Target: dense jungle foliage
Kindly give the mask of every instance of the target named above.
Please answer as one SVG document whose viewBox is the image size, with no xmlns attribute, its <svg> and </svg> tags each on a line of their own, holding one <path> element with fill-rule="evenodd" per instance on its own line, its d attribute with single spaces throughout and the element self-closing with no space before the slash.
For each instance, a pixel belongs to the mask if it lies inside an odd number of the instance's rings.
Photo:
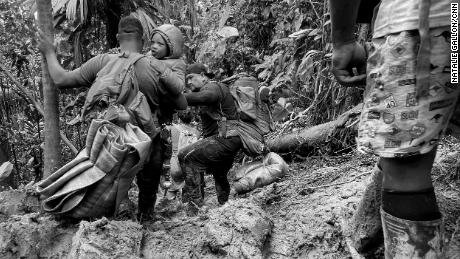
<svg viewBox="0 0 460 259">
<path fill-rule="evenodd" d="M 297 0 L 223 0 L 219 1 L 205 0 L 154 1 L 132 0 L 115 1 L 105 0 L 90 1 L 86 0 L 52 0 L 56 40 L 60 60 L 66 69 L 74 69 L 90 58 L 116 46 L 114 39 L 119 16 L 131 14 L 139 18 L 145 29 L 145 37 L 149 38 L 154 27 L 163 23 L 173 23 L 181 29 L 186 37 L 186 62 L 205 62 L 217 75 L 218 80 L 243 72 L 256 76 L 260 82 L 270 87 L 274 112 L 279 134 L 326 122 L 335 119 L 340 114 L 358 104 L 362 95 L 362 88 L 340 88 L 329 73 L 332 46 L 330 42 L 330 18 L 327 1 Z M 2 60 L 0 72 L 0 163 L 9 160 L 14 164 L 14 183 L 23 184 L 42 178 L 43 119 L 34 104 L 42 101 L 41 86 L 40 56 L 36 47 L 35 35 L 37 26 L 34 16 L 36 8 L 33 0 L 0 0 L 0 56 Z M 78 115 L 84 100 L 85 90 L 60 90 L 59 101 L 61 130 L 78 150 L 84 145 L 84 125 L 78 122 Z M 313 152 L 334 154 L 354 147 L 353 123 L 347 127 Z M 66 144 L 62 144 L 63 164 L 74 155 Z"/>
</svg>

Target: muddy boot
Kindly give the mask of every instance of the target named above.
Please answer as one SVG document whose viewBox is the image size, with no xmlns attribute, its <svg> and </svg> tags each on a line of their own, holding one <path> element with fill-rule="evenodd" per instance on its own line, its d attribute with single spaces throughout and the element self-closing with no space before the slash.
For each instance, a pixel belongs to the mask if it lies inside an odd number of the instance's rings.
<svg viewBox="0 0 460 259">
<path fill-rule="evenodd" d="M 365 254 L 374 252 L 377 249 L 383 244 L 383 236 L 380 211 L 381 201 L 382 172 L 377 163 L 373 169 L 370 183 L 368 184 L 358 205 L 357 209 L 349 223 L 348 234 L 350 236 L 351 244 L 359 253 Z"/>
<path fill-rule="evenodd" d="M 215 185 L 217 197 L 219 204 L 222 205 L 226 202 L 227 202 L 229 197 L 230 191 L 230 187 L 226 174 L 222 174 L 222 172 L 218 173 L 213 172 L 212 173 L 215 181 Z"/>
<path fill-rule="evenodd" d="M 443 238 L 443 228 L 442 219 L 440 219 L 429 221 L 413 221 L 397 218 L 387 213 L 381 209 L 382 223 L 385 242 L 385 259 L 402 258 L 442 258 Z"/>
<path fill-rule="evenodd" d="M 165 195 L 165 199 L 170 200 L 181 200 L 182 198 L 182 190 L 185 184 L 185 182 L 184 181 L 180 182 L 176 181 L 173 179 L 172 178 L 170 187 L 167 190 Z"/>
<path fill-rule="evenodd" d="M 165 194 L 159 201 L 156 205 L 155 209 L 157 213 L 163 214 L 167 213 L 168 214 L 175 213 L 180 211 L 182 207 L 182 189 L 185 183 L 183 181 L 181 182 L 177 182 L 172 179 L 171 182 L 171 186 L 167 189 Z"/>
<path fill-rule="evenodd" d="M 204 200 L 204 171 L 191 168 L 192 167 L 185 167 L 184 169 L 186 173 L 185 182 L 182 192 L 183 202 L 187 203 L 186 210 L 187 214 L 191 216 L 198 214 L 199 207 L 203 206 Z"/>
</svg>

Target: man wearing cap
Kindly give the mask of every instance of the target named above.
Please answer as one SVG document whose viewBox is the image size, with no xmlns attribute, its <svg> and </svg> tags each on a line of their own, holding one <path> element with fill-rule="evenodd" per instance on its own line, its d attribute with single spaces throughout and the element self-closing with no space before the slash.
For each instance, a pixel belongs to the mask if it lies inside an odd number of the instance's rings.
<svg viewBox="0 0 460 259">
<path fill-rule="evenodd" d="M 200 112 L 202 127 L 202 133 L 203 139 L 181 150 L 178 156 L 184 176 L 185 184 L 183 191 L 184 202 L 194 203 L 199 206 L 203 203 L 204 195 L 203 174 L 207 172 L 213 175 L 215 182 L 217 197 L 219 204 L 224 204 L 228 199 L 230 191 L 230 186 L 226 175 L 232 166 L 235 155 L 242 146 L 242 143 L 237 131 L 236 124 L 238 117 L 237 110 L 232 96 L 227 86 L 210 80 L 211 75 L 203 64 L 192 64 L 187 69 L 187 86 L 192 91 L 184 94 L 190 106 L 200 106 Z M 194 206 L 187 207 L 193 211 Z"/>
<path fill-rule="evenodd" d="M 50 39 L 45 36 L 42 32 L 39 32 L 39 48 L 44 54 L 46 58 L 51 78 L 59 89 L 75 88 L 80 87 L 90 87 L 95 80 L 99 71 L 113 59 L 122 58 L 128 58 L 131 53 L 140 53 L 143 46 L 143 28 L 139 20 L 130 16 L 122 18 L 119 23 L 117 38 L 120 44 L 120 52 L 116 54 L 101 54 L 94 57 L 89 60 L 80 67 L 72 71 L 67 71 L 63 69 L 57 59 L 55 48 Z M 159 84 L 159 78 L 160 76 L 155 66 L 158 62 L 152 57 L 141 57 L 134 65 L 134 71 L 140 90 L 147 98 L 152 114 L 155 114 L 159 110 L 161 93 L 168 93 L 172 102 L 174 102 L 177 109 L 185 109 L 187 105 L 184 97 L 182 93 L 182 89 L 171 84 Z M 139 189 L 139 216 L 145 216 L 150 215 L 153 211 L 153 203 L 144 200 L 151 200 L 152 192 L 155 196 L 155 190 L 158 188 L 160 172 L 152 169 L 159 167 L 154 164 L 158 162 L 157 158 L 159 151 L 155 147 L 159 145 L 160 138 L 158 134 L 151 136 L 153 150 L 150 156 L 150 160 L 144 167 L 143 172 L 148 172 L 148 174 L 158 174 L 158 177 L 152 177 L 158 180 Z M 153 178 L 144 173 L 138 175 L 138 182 L 142 182 L 146 178 Z M 144 193 L 149 193 L 149 195 L 144 195 Z"/>
</svg>

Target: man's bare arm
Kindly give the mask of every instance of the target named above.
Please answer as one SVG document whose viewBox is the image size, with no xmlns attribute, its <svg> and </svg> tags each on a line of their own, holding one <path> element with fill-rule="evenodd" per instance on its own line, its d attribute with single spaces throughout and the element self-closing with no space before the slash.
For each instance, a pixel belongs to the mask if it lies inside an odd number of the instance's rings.
<svg viewBox="0 0 460 259">
<path fill-rule="evenodd" d="M 330 0 L 331 17 L 332 29 L 332 39 L 334 44 L 341 44 L 354 41 L 354 27 L 356 23 L 357 16 L 359 7 L 361 0 Z"/>
<path fill-rule="evenodd" d="M 356 42 L 354 34 L 355 27 L 359 6 L 361 0 L 330 0 L 331 14 L 333 47 L 332 64 L 332 72 L 339 83 L 344 86 L 361 86 L 365 85 L 366 71 L 366 53 L 364 48 Z M 356 67 L 357 75 L 352 71 Z"/>
</svg>

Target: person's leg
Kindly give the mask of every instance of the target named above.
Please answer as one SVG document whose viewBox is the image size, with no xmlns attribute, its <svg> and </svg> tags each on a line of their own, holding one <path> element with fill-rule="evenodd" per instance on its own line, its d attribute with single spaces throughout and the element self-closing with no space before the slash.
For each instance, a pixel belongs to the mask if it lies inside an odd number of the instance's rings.
<svg viewBox="0 0 460 259">
<path fill-rule="evenodd" d="M 200 206 L 203 202 L 204 197 L 204 193 L 202 192 L 204 184 L 202 180 L 207 167 L 207 161 L 205 153 L 205 148 L 209 143 L 209 139 L 205 138 L 194 143 L 186 147 L 179 151 L 178 158 L 181 170 L 181 174 L 176 174 L 174 177 L 177 182 L 185 182 L 182 191 L 182 199 L 184 203 L 193 203 L 192 205 Z"/>
<path fill-rule="evenodd" d="M 167 189 L 171 183 L 170 164 L 172 156 L 171 132 L 167 127 L 162 127 L 162 128 L 159 134 L 160 136 L 160 143 L 162 151 L 162 157 L 161 159 L 163 163 L 162 164 L 160 182 L 161 187 Z"/>
<path fill-rule="evenodd" d="M 230 185 L 227 177 L 228 171 L 232 168 L 235 155 L 241 149 L 242 143 L 240 137 L 231 137 L 229 138 L 218 138 L 217 140 L 221 143 L 219 153 L 219 160 L 217 164 L 212 168 L 211 172 L 213 176 L 215 183 L 216 194 L 219 204 L 223 204 L 228 201 L 229 196 L 230 192 Z"/>
<path fill-rule="evenodd" d="M 445 72 L 449 65 L 449 38 L 445 37 L 448 27 L 430 29 L 431 53 L 430 60 L 431 66 L 422 73 L 430 75 L 429 91 L 422 91 L 416 79 L 418 51 L 420 40 L 417 31 L 405 31 L 374 39 L 372 47 L 369 51 L 367 84 L 364 103 L 358 134 L 358 150 L 375 154 L 381 157 L 380 162 L 383 172 L 381 217 L 384 233 L 386 258 L 435 258 L 440 256 L 442 245 L 442 223 L 430 176 L 437 144 L 450 118 L 459 94 L 459 88 L 449 82 L 449 75 Z"/>
<path fill-rule="evenodd" d="M 160 181 L 163 160 L 162 159 L 162 147 L 160 144 L 160 136 L 158 135 L 152 140 L 152 152 L 149 160 L 142 170 L 138 173 L 137 178 L 137 184 L 139 188 L 138 203 L 139 216 L 142 220 L 151 218 L 154 210 L 154 206 L 156 201 L 156 195 Z"/>
<path fill-rule="evenodd" d="M 222 205 L 223 204 L 228 201 L 229 196 L 230 192 L 230 185 L 227 176 L 228 172 L 230 169 L 232 165 L 224 167 L 211 169 L 211 172 L 213 176 L 215 182 L 215 186 L 218 203 Z"/>
<path fill-rule="evenodd" d="M 440 215 L 435 196 L 431 178 L 431 171 L 436 152 L 435 148 L 428 153 L 421 155 L 413 156 L 405 158 L 382 158 L 379 160 L 383 170 L 382 195 L 382 207 L 384 211 L 396 217 L 417 221 L 421 221 L 439 219 Z"/>
<path fill-rule="evenodd" d="M 197 190 L 201 190 L 203 185 L 199 185 L 200 180 L 205 171 L 208 170 L 212 172 L 216 181 L 216 188 L 218 188 L 218 196 L 221 196 L 220 201 L 225 202 L 228 198 L 229 190 L 229 186 L 227 178 L 227 172 L 231 167 L 235 154 L 241 147 L 241 141 L 238 136 L 226 138 L 220 138 L 216 136 L 213 136 L 197 142 L 180 151 L 179 156 L 179 161 L 183 170 L 186 174 L 185 179 L 186 182 L 183 191 L 184 198 L 190 197 L 188 195 L 198 198 L 198 193 L 202 194 L 202 191 L 198 192 Z M 195 176 L 188 176 L 191 174 Z M 219 170 L 215 170 L 217 167 Z"/>
</svg>

